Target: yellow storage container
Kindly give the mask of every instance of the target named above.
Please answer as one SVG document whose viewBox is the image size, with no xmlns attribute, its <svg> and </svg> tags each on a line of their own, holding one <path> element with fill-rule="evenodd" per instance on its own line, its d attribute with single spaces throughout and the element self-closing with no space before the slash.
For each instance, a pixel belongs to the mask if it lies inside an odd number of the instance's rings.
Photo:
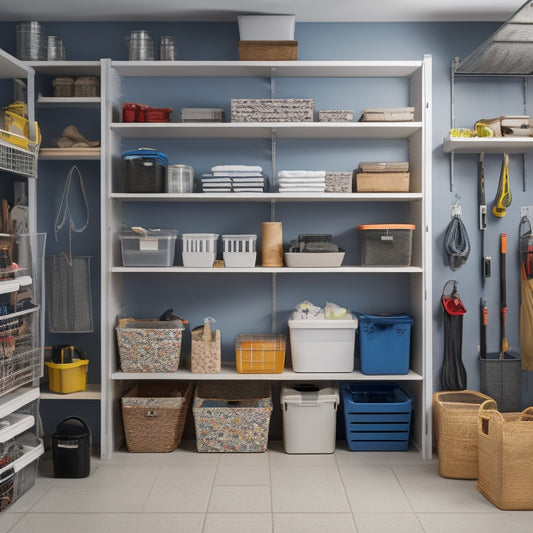
<svg viewBox="0 0 533 533">
<path fill-rule="evenodd" d="M 45 364 L 49 370 L 49 385 L 50 391 L 64 394 L 82 391 L 86 391 L 86 380 L 89 360 L 84 359 L 74 359 L 72 363 L 66 363 L 60 364 L 47 361 Z"/>
<path fill-rule="evenodd" d="M 235 339 L 236 361 L 237 372 L 242 373 L 282 373 L 284 368 L 285 362 L 286 339 L 283 335 L 277 334 L 238 334 Z"/>
</svg>

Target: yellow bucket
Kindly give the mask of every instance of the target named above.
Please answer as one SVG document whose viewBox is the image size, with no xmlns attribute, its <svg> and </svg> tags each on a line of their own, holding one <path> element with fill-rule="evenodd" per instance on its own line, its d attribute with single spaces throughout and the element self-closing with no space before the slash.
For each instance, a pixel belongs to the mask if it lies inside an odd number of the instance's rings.
<svg viewBox="0 0 533 533">
<path fill-rule="evenodd" d="M 71 363 L 66 363 L 60 364 L 47 361 L 45 363 L 49 370 L 49 387 L 50 391 L 64 394 L 86 390 L 86 380 L 89 360 L 83 359 L 76 359 Z"/>
</svg>

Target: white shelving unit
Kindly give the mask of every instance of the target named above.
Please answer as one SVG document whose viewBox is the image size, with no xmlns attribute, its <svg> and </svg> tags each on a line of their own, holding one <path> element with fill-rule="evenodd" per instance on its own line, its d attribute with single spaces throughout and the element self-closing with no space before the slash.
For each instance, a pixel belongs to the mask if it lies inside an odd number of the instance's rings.
<svg viewBox="0 0 533 533">
<path fill-rule="evenodd" d="M 28 343 L 15 344 L 11 357 L 14 364 L 6 364 L 2 377 L 2 385 L 1 390 L 5 391 L 0 397 L 0 419 L 10 424 L 0 433 L 0 443 L 14 438 L 18 443 L 25 444 L 29 432 L 34 428 L 31 446 L 24 445 L 24 455 L 0 470 L 3 476 L 11 468 L 15 474 L 15 486 L 20 487 L 12 494 L 13 502 L 34 484 L 37 467 L 37 459 L 45 452 L 42 442 L 38 437 L 36 419 L 37 412 L 36 405 L 40 395 L 38 383 L 39 372 L 42 368 L 41 351 L 35 339 L 40 338 L 39 308 L 37 308 L 14 312 L 0 317 L 5 327 L 12 327 L 10 320 L 25 320 L 31 332 L 28 337 Z M 30 140 L 36 140 L 34 103 L 32 95 L 34 90 L 34 71 L 12 56 L 0 49 L 0 78 L 7 80 L 22 79 L 26 84 L 28 97 L 27 104 Z M 35 169 L 35 164 L 26 165 L 21 163 L 21 153 L 10 147 L 8 142 L 1 146 L 2 150 L 2 169 L 18 177 L 23 176 L 28 178 L 29 216 L 28 226 L 31 234 L 36 232 L 36 192 L 35 179 L 36 175 L 33 171 L 26 173 L 29 168 Z M 13 289 L 17 285 L 16 280 L 0 281 L 0 292 L 8 293 L 19 288 Z M 22 156 L 36 159 L 36 154 L 27 152 Z M 27 410 L 33 410 L 33 414 L 23 412 Z M 21 470 L 25 470 L 23 483 Z M 24 367 L 18 369 L 17 364 Z"/>
<path fill-rule="evenodd" d="M 101 61 L 32 61 L 24 63 L 39 75 L 56 76 L 101 76 Z M 66 110 L 74 116 L 77 110 L 93 109 L 102 115 L 102 97 L 64 97 L 44 96 L 38 93 L 35 104 L 37 109 L 49 109 Z M 53 148 L 41 147 L 39 154 L 39 161 L 87 161 L 92 160 L 97 161 L 101 160 L 101 147 L 91 148 Z M 54 393 L 47 390 L 41 391 L 41 398 L 45 400 L 72 401 L 83 400 L 99 401 L 101 397 L 101 388 L 100 384 L 91 383 L 86 386 L 86 391 L 67 394 Z M 105 131 L 105 127 L 101 127 L 101 132 Z"/>
<path fill-rule="evenodd" d="M 102 306 L 101 310 L 102 350 L 102 457 L 109 458 L 122 441 L 121 419 L 118 415 L 121 392 L 134 380 L 159 379 L 192 380 L 284 380 L 400 381 L 415 398 L 412 437 L 424 458 L 431 458 L 431 425 L 430 418 L 432 387 L 431 292 L 431 56 L 426 56 L 420 61 L 318 61 L 250 62 L 229 61 L 123 62 L 103 60 L 102 82 L 104 114 L 108 129 L 102 147 L 102 272 Z M 165 374 L 123 373 L 118 366 L 114 330 L 117 315 L 123 313 L 123 279 L 132 274 L 146 276 L 193 274 L 197 276 L 220 277 L 221 284 L 231 281 L 231 276 L 241 274 L 262 276 L 293 275 L 298 279 L 308 274 L 355 276 L 392 276 L 409 286 L 409 310 L 414 319 L 410 372 L 406 375 L 367 376 L 359 372 L 318 374 L 296 373 L 286 368 L 282 374 L 238 374 L 233 365 L 224 364 L 220 374 L 194 374 L 185 370 Z M 121 266 L 117 233 L 123 224 L 122 211 L 124 206 L 134 202 L 177 203 L 199 202 L 208 203 L 242 202 L 265 203 L 274 211 L 274 206 L 280 202 L 336 203 L 376 203 L 384 209 L 396 202 L 408 203 L 410 220 L 417 228 L 413 242 L 413 266 L 403 268 L 370 268 L 350 264 L 337 268 L 187 268 L 176 266 L 161 268 L 137 268 Z M 122 144 L 127 139 L 149 141 L 172 139 L 297 139 L 404 140 L 408 148 L 411 173 L 411 193 L 277 194 L 128 194 L 114 188 L 115 177 L 120 171 Z M 407 81 L 410 90 L 407 105 L 415 106 L 415 122 L 395 123 L 229 123 L 120 123 L 124 84 L 136 84 L 136 78 L 172 78 L 175 84 L 185 78 L 236 78 L 266 78 L 272 87 L 279 78 L 401 78 Z"/>
</svg>

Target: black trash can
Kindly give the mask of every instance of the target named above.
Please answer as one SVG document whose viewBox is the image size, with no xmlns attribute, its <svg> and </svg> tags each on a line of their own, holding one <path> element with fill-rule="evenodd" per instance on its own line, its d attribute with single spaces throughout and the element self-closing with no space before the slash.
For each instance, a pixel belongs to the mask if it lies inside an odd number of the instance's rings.
<svg viewBox="0 0 533 533">
<path fill-rule="evenodd" d="M 90 472 L 90 431 L 87 425 L 81 418 L 75 417 L 69 417 L 60 422 L 52 435 L 52 451 L 54 471 L 55 478 L 81 478 L 89 476 Z"/>
</svg>

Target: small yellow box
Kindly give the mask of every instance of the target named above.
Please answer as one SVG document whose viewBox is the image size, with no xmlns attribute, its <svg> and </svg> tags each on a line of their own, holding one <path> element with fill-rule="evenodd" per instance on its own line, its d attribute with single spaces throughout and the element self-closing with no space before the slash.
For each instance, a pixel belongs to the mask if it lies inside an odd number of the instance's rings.
<svg viewBox="0 0 533 533">
<path fill-rule="evenodd" d="M 86 380 L 89 360 L 83 359 L 74 359 L 72 363 L 66 363 L 62 364 L 46 361 L 45 364 L 49 369 L 49 387 L 50 391 L 66 394 L 86 390 Z"/>
<path fill-rule="evenodd" d="M 284 368 L 285 362 L 286 339 L 283 335 L 277 334 L 238 334 L 235 339 L 236 361 L 237 372 L 242 373 L 282 373 Z"/>
</svg>

